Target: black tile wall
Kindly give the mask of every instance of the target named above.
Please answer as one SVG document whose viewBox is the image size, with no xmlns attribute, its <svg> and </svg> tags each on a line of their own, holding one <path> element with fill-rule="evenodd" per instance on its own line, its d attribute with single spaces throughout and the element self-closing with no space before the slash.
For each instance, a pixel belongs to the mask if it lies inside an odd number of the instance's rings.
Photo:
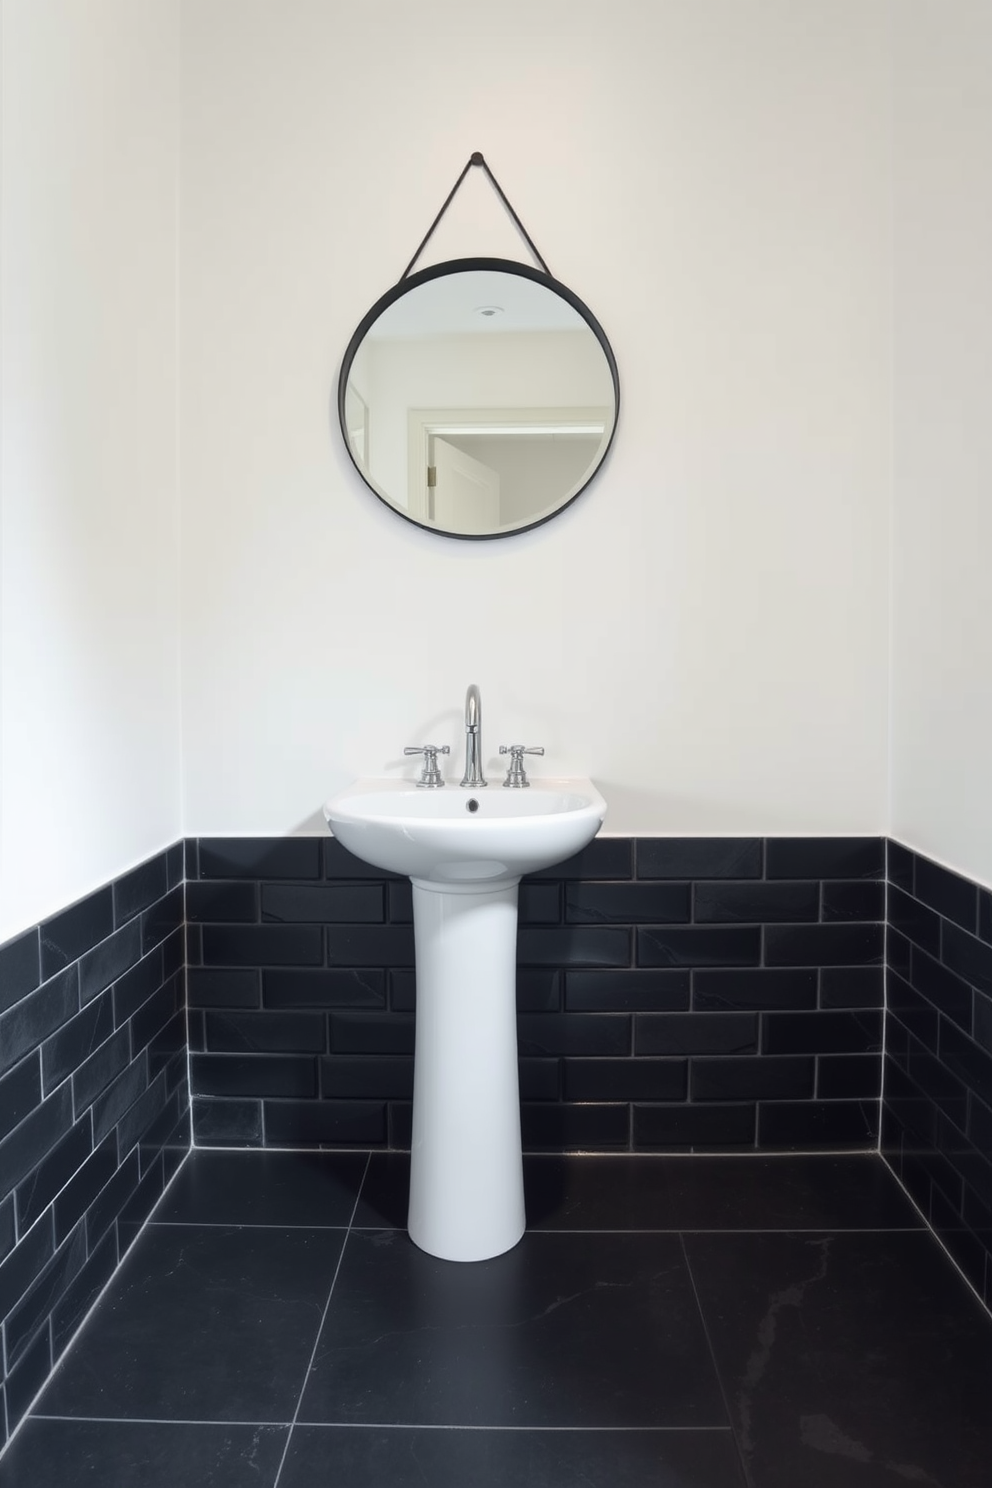
<svg viewBox="0 0 992 1488">
<path fill-rule="evenodd" d="M 18 1422 L 180 1163 L 191 1139 L 185 1045 L 183 855 L 180 843 L 0 948 L 0 1323 L 3 1369 L 0 1446 Z"/>
<path fill-rule="evenodd" d="M 524 1140 L 529 1147 L 713 1149 L 869 1146 L 876 1142 L 882 1033 L 884 846 L 881 839 L 600 839 L 571 860 L 521 883 L 518 941 L 518 1031 Z M 196 1141 L 213 1145 L 409 1145 L 416 976 L 409 883 L 368 867 L 329 839 L 203 839 L 188 845 L 189 1027 Z"/>
<path fill-rule="evenodd" d="M 887 1015 L 881 1141 L 881 1150 L 979 1295 L 992 1309 L 992 892 L 892 841 L 888 845 L 889 914 L 887 964 Z"/>
</svg>

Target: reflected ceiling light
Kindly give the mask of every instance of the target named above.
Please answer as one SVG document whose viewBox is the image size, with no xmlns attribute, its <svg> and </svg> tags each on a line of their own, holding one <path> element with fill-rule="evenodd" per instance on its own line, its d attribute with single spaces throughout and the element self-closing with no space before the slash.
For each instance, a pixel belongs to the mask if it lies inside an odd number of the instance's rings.
<svg viewBox="0 0 992 1488">
<path fill-rule="evenodd" d="M 482 306 L 476 307 L 475 313 L 483 318 L 490 319 L 497 317 L 503 314 L 504 312 L 502 307 L 493 305 Z"/>
</svg>

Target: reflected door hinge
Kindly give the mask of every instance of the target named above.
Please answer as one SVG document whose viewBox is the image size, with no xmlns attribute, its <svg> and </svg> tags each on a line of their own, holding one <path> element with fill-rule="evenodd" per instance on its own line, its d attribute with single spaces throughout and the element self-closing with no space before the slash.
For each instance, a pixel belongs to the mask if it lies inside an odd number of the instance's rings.
<svg viewBox="0 0 992 1488">
<path fill-rule="evenodd" d="M 430 465 L 427 468 L 427 485 L 428 489 L 436 488 L 437 483 L 437 477 L 436 466 Z"/>
</svg>

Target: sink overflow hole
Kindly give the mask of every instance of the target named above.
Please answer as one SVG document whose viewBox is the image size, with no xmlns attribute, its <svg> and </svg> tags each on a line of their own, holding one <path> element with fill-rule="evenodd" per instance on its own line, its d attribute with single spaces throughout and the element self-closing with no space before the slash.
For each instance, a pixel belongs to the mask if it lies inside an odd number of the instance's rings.
<svg viewBox="0 0 992 1488">
<path fill-rule="evenodd" d="M 479 801 L 471 797 L 466 804 L 466 809 L 472 813 L 477 812 L 479 808 Z"/>
</svg>

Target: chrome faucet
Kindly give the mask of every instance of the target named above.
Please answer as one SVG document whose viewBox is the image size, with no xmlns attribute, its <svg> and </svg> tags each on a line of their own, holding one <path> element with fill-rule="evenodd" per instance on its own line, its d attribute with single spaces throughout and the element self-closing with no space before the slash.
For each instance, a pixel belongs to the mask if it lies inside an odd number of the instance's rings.
<svg viewBox="0 0 992 1488">
<path fill-rule="evenodd" d="M 470 684 L 467 690 L 465 708 L 466 750 L 465 772 L 460 786 L 475 788 L 486 787 L 488 783 L 482 773 L 481 694 L 477 684 Z"/>
</svg>

